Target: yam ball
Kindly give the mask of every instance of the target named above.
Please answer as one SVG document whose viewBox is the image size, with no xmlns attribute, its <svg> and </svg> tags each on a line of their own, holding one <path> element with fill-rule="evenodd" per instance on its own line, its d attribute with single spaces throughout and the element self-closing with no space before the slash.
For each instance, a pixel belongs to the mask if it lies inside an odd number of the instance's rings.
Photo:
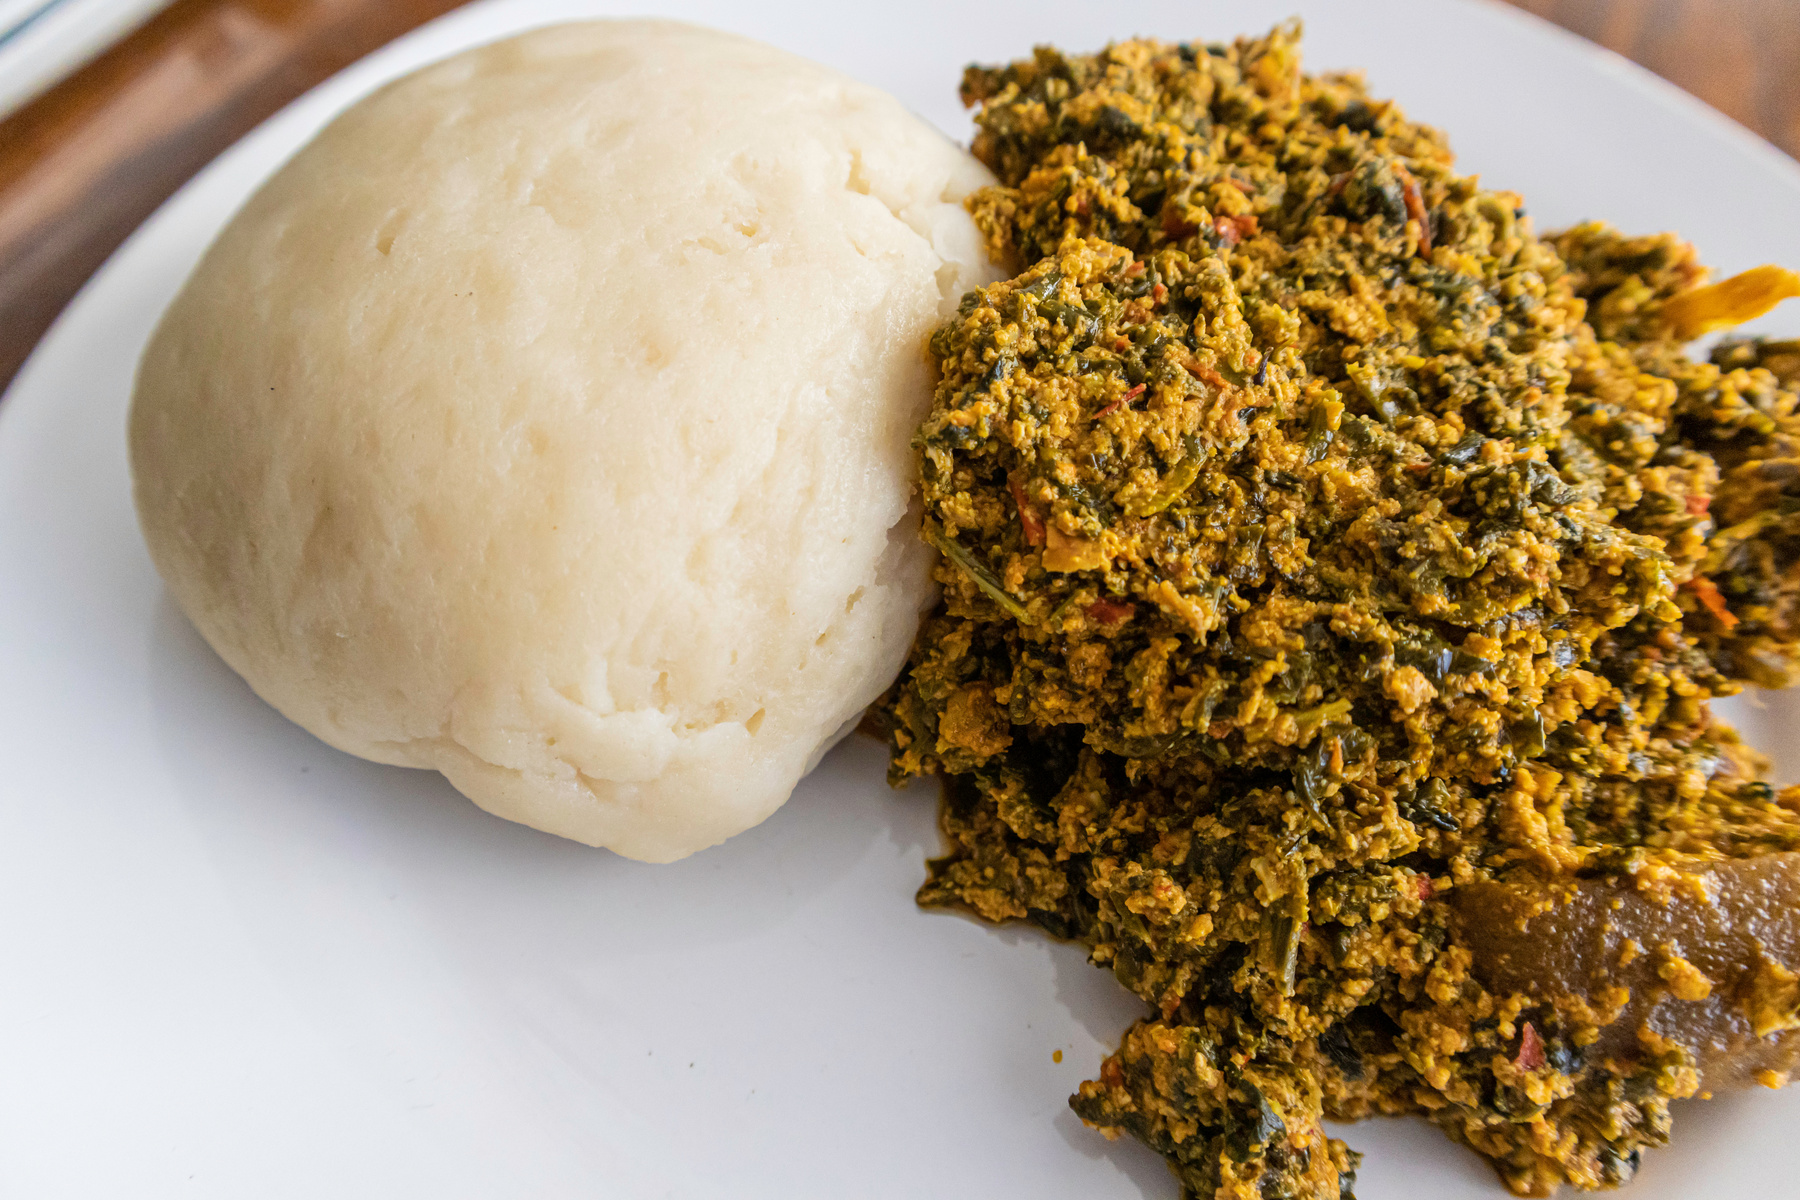
<svg viewBox="0 0 1800 1200">
<path fill-rule="evenodd" d="M 992 179 L 963 151 L 879 90 L 750 40 L 663 21 L 604 21 L 547 28 L 456 56 L 388 86 L 347 110 L 263 186 L 217 239 L 162 320 L 141 361 L 128 430 L 136 500 L 149 551 L 175 599 L 212 647 L 271 705 L 334 747 L 381 762 L 436 770 L 490 813 L 641 860 L 675 860 L 763 821 L 898 671 L 933 589 L 910 498 L 910 437 L 931 401 L 925 340 L 965 291 L 994 277 L 962 198 Z"/>
</svg>

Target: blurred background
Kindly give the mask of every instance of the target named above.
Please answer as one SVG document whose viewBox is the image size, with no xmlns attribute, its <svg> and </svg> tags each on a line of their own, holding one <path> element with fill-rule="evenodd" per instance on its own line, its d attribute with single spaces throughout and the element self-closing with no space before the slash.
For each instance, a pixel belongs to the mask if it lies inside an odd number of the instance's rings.
<svg viewBox="0 0 1800 1200">
<path fill-rule="evenodd" d="M 0 389 L 6 385 L 57 313 L 118 244 L 176 188 L 245 132 L 311 86 L 406 31 L 460 5 L 458 0 L 0 0 Z M 1800 0 L 1503 0 L 1639 62 L 1793 155 L 1800 156 Z"/>
</svg>

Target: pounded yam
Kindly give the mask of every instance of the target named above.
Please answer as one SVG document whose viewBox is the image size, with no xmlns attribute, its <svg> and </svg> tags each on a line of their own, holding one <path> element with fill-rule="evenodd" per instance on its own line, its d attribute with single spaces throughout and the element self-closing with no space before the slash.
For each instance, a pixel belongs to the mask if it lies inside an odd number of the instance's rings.
<svg viewBox="0 0 1800 1200">
<path fill-rule="evenodd" d="M 460 55 L 393 84 L 348 110 L 267 184 L 224 230 L 163 320 L 141 363 L 129 430 L 137 501 L 149 548 L 173 595 L 211 645 L 273 706 L 335 747 L 382 762 L 437 769 L 489 812 L 640 859 L 674 860 L 762 821 L 899 668 L 929 595 L 928 558 L 909 513 L 909 436 L 931 399 L 924 337 L 990 269 L 961 197 L 990 178 L 971 158 L 885 94 L 751 41 L 670 22 L 612 21 L 553 27 Z"/>
</svg>

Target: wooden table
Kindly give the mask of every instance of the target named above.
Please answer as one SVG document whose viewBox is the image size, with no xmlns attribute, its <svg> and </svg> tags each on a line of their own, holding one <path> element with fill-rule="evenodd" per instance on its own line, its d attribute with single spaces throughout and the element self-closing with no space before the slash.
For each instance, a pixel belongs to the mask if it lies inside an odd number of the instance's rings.
<svg viewBox="0 0 1800 1200">
<path fill-rule="evenodd" d="M 9 381 L 50 322 L 106 257 L 162 200 L 227 146 L 299 93 L 401 33 L 456 6 L 459 0 L 180 0 L 131 38 L 0 124 L 0 387 Z M 1633 58 L 1799 157 L 1800 153 L 1800 0 L 1510 0 L 1515 4 Z"/>
</svg>

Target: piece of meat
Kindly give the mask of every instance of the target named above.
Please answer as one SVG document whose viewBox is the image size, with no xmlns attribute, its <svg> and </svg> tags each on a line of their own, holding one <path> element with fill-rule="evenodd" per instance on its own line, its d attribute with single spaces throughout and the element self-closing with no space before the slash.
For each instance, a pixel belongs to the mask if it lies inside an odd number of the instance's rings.
<svg viewBox="0 0 1800 1200">
<path fill-rule="evenodd" d="M 1524 992 L 1552 999 L 1561 993 L 1593 998 L 1612 985 L 1630 988 L 1630 1000 L 1588 1053 L 1627 1062 L 1640 1055 L 1639 1026 L 1693 1049 L 1702 1092 L 1724 1091 L 1784 1077 L 1800 1064 L 1800 877 L 1800 852 L 1693 866 L 1691 873 L 1708 895 L 1703 901 L 1694 887 L 1676 887 L 1664 901 L 1625 882 L 1578 881 L 1558 895 L 1540 883 L 1478 883 L 1459 888 L 1450 897 L 1463 937 L 1475 956 L 1474 973 L 1493 992 Z"/>
</svg>

